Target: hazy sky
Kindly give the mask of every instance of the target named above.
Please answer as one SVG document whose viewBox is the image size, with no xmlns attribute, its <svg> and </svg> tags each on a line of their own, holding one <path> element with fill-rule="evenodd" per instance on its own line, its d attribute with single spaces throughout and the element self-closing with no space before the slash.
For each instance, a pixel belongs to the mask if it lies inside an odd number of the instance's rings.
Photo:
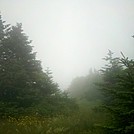
<svg viewBox="0 0 134 134">
<path fill-rule="evenodd" d="M 115 55 L 119 55 L 121 51 L 130 58 L 134 58 L 134 39 L 131 37 L 134 33 L 134 0 L 0 0 L 0 10 L 2 14 L 4 20 L 13 25 L 20 21 L 23 25 L 24 32 L 29 36 L 29 39 L 33 40 L 32 45 L 34 46 L 34 50 L 37 51 L 37 58 L 41 60 L 43 68 L 49 67 L 52 70 L 55 81 L 58 82 L 61 88 L 67 88 L 71 81 L 74 77 L 88 74 L 90 68 L 93 67 L 99 68 L 103 62 L 102 63 L 102 59 L 107 53 L 108 48 L 117 54 Z"/>
</svg>

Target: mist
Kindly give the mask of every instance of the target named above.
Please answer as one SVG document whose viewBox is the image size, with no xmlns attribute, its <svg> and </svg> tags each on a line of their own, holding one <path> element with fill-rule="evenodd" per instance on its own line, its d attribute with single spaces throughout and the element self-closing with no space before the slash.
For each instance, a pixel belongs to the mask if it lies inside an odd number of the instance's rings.
<svg viewBox="0 0 134 134">
<path fill-rule="evenodd" d="M 17 22 L 21 22 L 23 26 L 24 31 L 29 37 L 29 39 L 33 40 L 32 44 L 34 47 L 34 49 L 37 53 L 37 58 L 42 61 L 42 65 L 44 70 L 48 67 L 52 70 L 54 79 L 59 85 L 61 89 L 66 89 L 71 84 L 72 79 L 78 76 L 84 76 L 88 74 L 90 68 L 94 68 L 99 69 L 103 66 L 103 62 L 102 58 L 106 55 L 109 49 L 115 53 L 115 55 L 120 56 L 120 51 L 121 51 L 130 58 L 134 58 L 134 41 L 132 37 L 134 30 L 134 0 L 114 0 L 110 1 L 106 0 L 66 0 L 40 0 L 36 1 L 30 0 L 25 0 L 21 1 L 15 0 L 10 1 L 8 0 L 0 0 L 0 10 L 2 14 L 4 20 L 13 25 Z"/>
</svg>

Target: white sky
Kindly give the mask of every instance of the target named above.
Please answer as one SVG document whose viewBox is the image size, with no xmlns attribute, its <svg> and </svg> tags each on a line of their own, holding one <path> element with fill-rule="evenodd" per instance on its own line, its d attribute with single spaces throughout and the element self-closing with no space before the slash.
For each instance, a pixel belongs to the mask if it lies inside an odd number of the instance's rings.
<svg viewBox="0 0 134 134">
<path fill-rule="evenodd" d="M 61 88 L 67 88 L 71 81 L 74 77 L 83 75 L 87 75 L 90 68 L 94 67 L 98 68 L 102 66 L 102 59 L 107 53 L 108 48 L 119 55 L 121 51 L 130 58 L 134 58 L 134 39 L 131 37 L 134 33 L 134 0 L 0 0 L 0 10 L 2 14 L 4 20 L 8 23 L 14 25 L 18 22 L 22 23 L 24 31 L 29 37 L 33 42 L 34 50 L 37 51 L 37 58 L 41 60 L 43 68 L 49 67 L 52 70 L 55 81 L 58 82 Z"/>
</svg>

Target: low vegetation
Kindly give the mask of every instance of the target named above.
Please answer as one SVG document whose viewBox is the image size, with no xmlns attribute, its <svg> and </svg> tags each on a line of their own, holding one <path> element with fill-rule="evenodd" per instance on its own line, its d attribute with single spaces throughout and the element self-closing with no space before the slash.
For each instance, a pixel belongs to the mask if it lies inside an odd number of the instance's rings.
<svg viewBox="0 0 134 134">
<path fill-rule="evenodd" d="M 103 132 L 100 127 L 96 126 L 101 122 L 101 124 L 103 119 L 103 122 L 106 122 L 106 115 L 105 115 L 102 113 L 94 113 L 88 110 L 84 110 L 84 111 L 75 112 L 68 116 L 63 115 L 59 115 L 54 117 L 49 118 L 33 116 L 28 116 L 16 118 L 8 117 L 10 118 L 1 120 L 0 133 L 13 134 L 75 134 L 73 133 L 82 134 L 103 134 Z"/>
</svg>

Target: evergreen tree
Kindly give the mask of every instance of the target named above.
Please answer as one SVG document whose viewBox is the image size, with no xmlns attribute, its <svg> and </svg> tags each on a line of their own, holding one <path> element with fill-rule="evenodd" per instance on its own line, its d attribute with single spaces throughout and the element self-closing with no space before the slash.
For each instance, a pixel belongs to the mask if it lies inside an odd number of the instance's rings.
<svg viewBox="0 0 134 134">
<path fill-rule="evenodd" d="M 10 25 L 8 23 L 6 26 L 5 21 L 2 20 L 2 17 L 0 13 L 0 44 L 5 37 L 6 37 L 8 32 L 10 29 Z M 1 44 L 1 45 L 2 45 L 3 44 Z"/>
<path fill-rule="evenodd" d="M 108 56 L 104 59 L 107 61 L 109 61 L 109 65 L 108 63 L 104 69 L 103 67 L 102 73 L 104 81 L 103 83 L 98 86 L 101 86 L 100 90 L 103 92 L 105 98 L 103 101 L 103 106 L 112 116 L 111 124 L 107 125 L 108 126 L 103 126 L 104 129 L 105 127 L 106 133 L 112 134 L 116 133 L 117 134 L 126 134 L 133 133 L 134 129 L 134 107 L 133 109 L 134 103 L 134 61 L 127 58 L 122 54 L 123 58 L 114 58 L 112 57 L 112 53 L 113 52 L 109 51 Z"/>
<path fill-rule="evenodd" d="M 6 114 L 8 115 L 13 114 L 17 114 L 17 113 L 26 111 L 26 108 L 29 108 L 34 106 L 38 104 L 44 97 L 49 96 L 50 96 L 55 93 L 59 90 L 57 84 L 54 83 L 48 72 L 43 72 L 41 66 L 40 60 L 36 60 L 36 55 L 37 54 L 32 51 L 32 46 L 30 45 L 31 41 L 29 41 L 27 36 L 24 34 L 22 29 L 22 25 L 18 23 L 16 26 L 9 27 L 9 25 L 4 25 L 0 15 L 0 104 L 1 106 L 0 111 L 1 115 Z"/>
</svg>

